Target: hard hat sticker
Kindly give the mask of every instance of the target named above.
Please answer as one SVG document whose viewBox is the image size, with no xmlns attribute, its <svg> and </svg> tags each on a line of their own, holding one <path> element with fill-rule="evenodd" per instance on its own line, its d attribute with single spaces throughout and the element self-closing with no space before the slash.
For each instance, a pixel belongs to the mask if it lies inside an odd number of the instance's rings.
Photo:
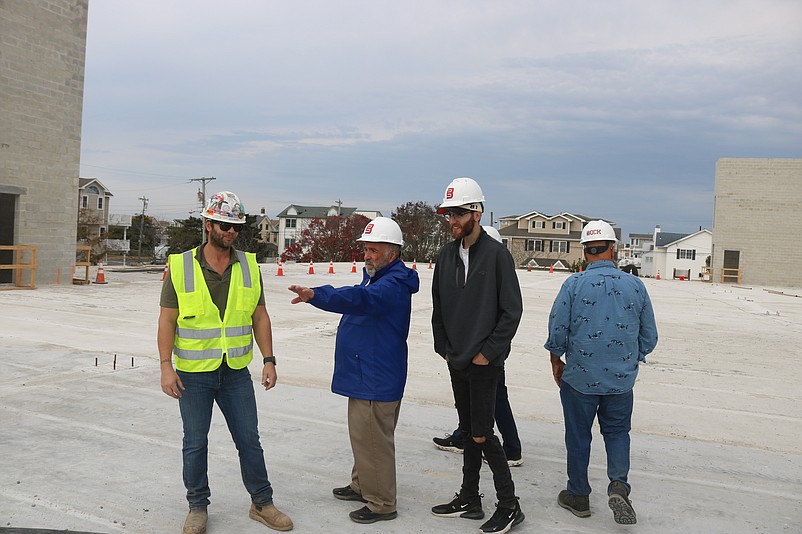
<svg viewBox="0 0 802 534">
<path fill-rule="evenodd" d="M 448 187 L 446 191 L 446 199 L 453 199 L 454 189 L 453 187 Z"/>
<path fill-rule="evenodd" d="M 372 231 L 374 225 L 372 224 L 374 223 L 369 223 L 366 227 L 364 231 L 365 234 L 370 234 Z"/>
</svg>

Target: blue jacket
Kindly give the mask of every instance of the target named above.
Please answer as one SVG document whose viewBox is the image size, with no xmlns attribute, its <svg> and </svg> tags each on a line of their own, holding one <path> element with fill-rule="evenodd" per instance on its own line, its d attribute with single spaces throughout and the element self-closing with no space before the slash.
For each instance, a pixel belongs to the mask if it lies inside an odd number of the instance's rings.
<svg viewBox="0 0 802 534">
<path fill-rule="evenodd" d="M 583 393 L 600 395 L 625 393 L 633 388 L 638 371 L 638 361 L 645 361 L 646 355 L 652 352 L 657 343 L 658 337 L 652 305 L 644 284 L 639 278 L 618 270 L 612 261 L 598 261 L 590 264 L 585 272 L 575 274 L 566 279 L 554 302 L 549 318 L 548 337 L 545 348 L 558 356 L 565 354 L 566 364 L 561 378 L 573 388 Z"/>
<path fill-rule="evenodd" d="M 412 297 L 419 289 L 418 271 L 408 268 L 398 259 L 376 272 L 372 279 L 363 268 L 363 279 L 361 285 L 336 288 L 329 285 L 313 288 L 316 296 L 308 302 L 320 309 L 343 314 L 338 329 L 336 341 L 334 374 L 331 388 L 332 392 L 351 398 L 389 402 L 402 399 L 407 376 L 408 360 L 407 338 L 409 333 Z"/>
</svg>

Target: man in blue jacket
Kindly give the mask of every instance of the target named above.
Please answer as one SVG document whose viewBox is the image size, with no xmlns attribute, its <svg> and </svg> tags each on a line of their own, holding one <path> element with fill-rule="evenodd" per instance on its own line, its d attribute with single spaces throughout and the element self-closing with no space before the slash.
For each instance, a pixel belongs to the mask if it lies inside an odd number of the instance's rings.
<svg viewBox="0 0 802 534">
<path fill-rule="evenodd" d="M 312 288 L 293 285 L 288 289 L 298 295 L 291 303 L 307 302 L 320 309 L 343 314 L 337 332 L 332 392 L 348 397 L 348 427 L 354 461 L 350 485 L 334 489 L 333 494 L 337 499 L 363 502 L 367 505 L 350 513 L 349 518 L 358 523 L 370 523 L 397 518 L 395 450 L 394 435 L 407 376 L 408 360 L 407 336 L 409 332 L 412 296 L 420 288 L 417 271 L 407 268 L 399 258 L 404 236 L 396 222 L 379 216 L 368 224 L 359 240 L 364 243 L 365 265 L 361 285 L 336 288 L 329 285 Z"/>
<path fill-rule="evenodd" d="M 613 229 L 605 220 L 590 221 L 583 229 L 580 241 L 589 264 L 587 269 L 566 279 L 554 302 L 549 319 L 548 336 L 545 347 L 550 353 L 553 377 L 559 389 L 565 422 L 565 441 L 567 452 L 567 488 L 558 494 L 558 504 L 579 517 L 590 517 L 589 495 L 591 491 L 588 475 L 593 423 L 597 417 L 607 453 L 608 503 L 618 524 L 636 524 L 636 514 L 629 498 L 630 433 L 633 404 L 633 389 L 640 362 L 656 347 L 658 337 L 652 305 L 644 284 L 637 277 L 618 270 L 614 264 L 616 237 Z"/>
</svg>

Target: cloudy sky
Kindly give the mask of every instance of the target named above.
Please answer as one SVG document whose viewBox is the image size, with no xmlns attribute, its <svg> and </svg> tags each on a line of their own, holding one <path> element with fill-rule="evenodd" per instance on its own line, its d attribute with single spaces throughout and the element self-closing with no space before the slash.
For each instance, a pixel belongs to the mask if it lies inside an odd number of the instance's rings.
<svg viewBox="0 0 802 534">
<path fill-rule="evenodd" d="M 688 232 L 712 225 L 715 162 L 721 157 L 802 157 L 802 3 L 797 0 L 403 0 L 226 0 L 91 0 L 89 8 L 81 176 L 98 178 L 113 191 L 112 212 L 133 214 L 142 211 L 141 196 L 149 199 L 147 213 L 162 218 L 184 218 L 196 209 L 200 177 L 216 177 L 206 191 L 231 190 L 240 195 L 249 212 L 275 215 L 289 205 L 342 205 L 389 212 L 407 201 L 440 202 L 446 185 L 453 177 L 472 176 L 484 189 L 488 219 L 537 211 L 552 215 L 566 211 L 613 220 L 626 232 L 649 232 L 659 223 L 665 231 Z"/>
</svg>

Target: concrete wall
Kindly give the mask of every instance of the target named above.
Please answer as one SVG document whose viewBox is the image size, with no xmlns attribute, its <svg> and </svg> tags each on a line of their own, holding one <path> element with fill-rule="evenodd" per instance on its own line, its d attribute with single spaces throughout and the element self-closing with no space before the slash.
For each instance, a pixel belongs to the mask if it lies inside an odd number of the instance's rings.
<svg viewBox="0 0 802 534">
<path fill-rule="evenodd" d="M 802 276 L 798 273 L 802 265 L 802 247 L 797 245 L 802 234 L 802 218 L 799 213 L 802 202 L 802 159 L 737 158 L 722 158 L 716 164 L 713 228 L 713 281 L 721 282 L 721 269 L 723 265 L 724 250 L 740 250 L 741 284 L 797 288 L 802 287 Z"/>
<path fill-rule="evenodd" d="M 53 284 L 60 269 L 61 284 L 71 283 L 71 272 L 75 257 L 77 218 L 77 197 L 80 155 L 88 0 L 0 0 L 0 193 L 16 194 L 16 208 L 13 220 L 3 218 L 4 224 L 14 224 L 14 244 L 38 246 L 37 284 Z"/>
</svg>

